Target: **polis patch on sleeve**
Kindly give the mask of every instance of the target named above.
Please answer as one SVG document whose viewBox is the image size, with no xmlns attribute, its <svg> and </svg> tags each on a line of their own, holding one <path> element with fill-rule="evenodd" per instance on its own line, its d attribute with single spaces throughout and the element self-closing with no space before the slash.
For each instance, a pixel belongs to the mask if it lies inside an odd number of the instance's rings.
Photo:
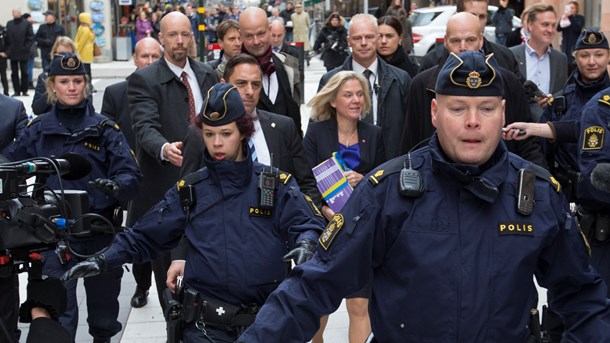
<svg viewBox="0 0 610 343">
<path fill-rule="evenodd" d="M 343 227 L 344 223 L 344 216 L 340 213 L 336 213 L 332 219 L 326 227 L 322 234 L 320 235 L 319 240 L 320 245 L 326 250 L 328 250 L 331 244 L 341 228 Z"/>
<path fill-rule="evenodd" d="M 583 138 L 584 136 L 582 150 L 599 150 L 603 148 L 604 143 L 604 139 L 605 129 L 599 126 L 592 126 L 585 129 L 583 133 Z"/>
<path fill-rule="evenodd" d="M 534 228 L 533 224 L 529 223 L 498 223 L 498 231 L 499 235 L 519 235 L 534 236 Z"/>
</svg>

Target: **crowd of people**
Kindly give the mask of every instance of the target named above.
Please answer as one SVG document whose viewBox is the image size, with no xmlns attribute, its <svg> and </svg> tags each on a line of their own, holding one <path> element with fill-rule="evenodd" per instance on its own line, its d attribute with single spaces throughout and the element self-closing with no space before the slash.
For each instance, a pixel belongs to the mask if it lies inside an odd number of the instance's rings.
<svg viewBox="0 0 610 343">
<path fill-rule="evenodd" d="M 285 8 L 218 6 L 206 12 L 204 33 L 222 49 L 219 59 L 205 64 L 195 59 L 199 20 L 193 5 L 138 12 L 133 62 L 137 68 L 126 80 L 105 88 L 102 109 L 93 108 L 92 95 L 93 37 L 90 14 L 81 13 L 75 39 L 67 38 L 53 11 L 45 11 L 46 21 L 34 35 L 28 21 L 15 9 L 0 44 L 0 77 L 7 57 L 11 62 L 14 97 L 28 94 L 27 62 L 34 40 L 40 50 L 43 70 L 37 81 L 32 108 L 35 117 L 29 121 L 23 104 L 9 95 L 8 81 L 4 75 L 0 104 L 6 119 L 0 122 L 0 154 L 9 161 L 77 153 L 91 163 L 91 172 L 81 179 L 64 181 L 50 175 L 47 187 L 87 191 L 91 213 L 96 215 L 88 230 L 67 239 L 69 249 L 43 252 L 42 273 L 50 279 L 45 285 L 62 296 L 54 300 L 41 299 L 42 283 L 33 280 L 21 312 L 22 320 L 33 323 L 41 315 L 54 321 L 59 343 L 74 341 L 79 320 L 75 284 L 84 277 L 88 330 L 95 343 L 108 342 L 122 329 L 117 319 L 122 265 L 131 262 L 137 285 L 130 303 L 134 307 L 146 306 L 152 274 L 166 318 L 169 342 L 323 342 L 327 319 L 346 298 L 350 342 L 499 341 L 522 342 L 548 335 L 551 341 L 610 341 L 610 262 L 606 259 L 610 244 L 610 176 L 599 172 L 599 166 L 610 168 L 610 77 L 610 47 L 604 32 L 585 26 L 576 1 L 569 1 L 562 15 L 550 4 L 537 3 L 522 10 L 522 27 L 515 30 L 506 21 L 515 14 L 504 0 L 493 18 L 488 18 L 488 0 L 458 0 L 457 11 L 447 22 L 444 42 L 415 63 L 407 9 L 397 0 L 381 15 L 355 14 L 347 21 L 339 12 L 331 12 L 313 43 L 308 42 L 311 20 L 302 3 L 286 3 Z M 317 92 L 306 105 L 312 110 L 306 130 L 302 126 L 304 59 L 290 42 L 301 42 L 321 58 L 327 71 L 320 79 Z M 14 273 L 0 279 L 2 317 L 8 342 L 18 342 L 17 318 L 20 313 L 17 278 Z M 343 172 L 331 189 L 324 189 L 312 170 L 329 160 L 336 160 Z M 534 279 L 549 292 L 543 332 L 535 329 L 538 295 Z M 341 209 L 333 205 L 334 188 L 342 185 L 354 191 Z M 496 42 L 489 41 L 482 32 L 489 19 L 496 25 Z M 178 323 L 167 297 L 182 303 Z M 557 31 L 563 34 L 561 50 L 552 47 Z M 515 31 L 522 43 L 507 48 Z"/>
</svg>

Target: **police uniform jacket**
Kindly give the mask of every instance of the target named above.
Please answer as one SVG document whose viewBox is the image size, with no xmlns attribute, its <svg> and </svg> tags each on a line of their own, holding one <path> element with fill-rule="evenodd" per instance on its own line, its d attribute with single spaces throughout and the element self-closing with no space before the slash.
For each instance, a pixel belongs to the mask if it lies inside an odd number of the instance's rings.
<svg viewBox="0 0 610 343">
<path fill-rule="evenodd" d="M 74 181 L 62 180 L 63 188 L 68 189 L 84 190 L 88 192 L 90 208 L 92 212 L 98 213 L 115 205 L 118 200 L 129 200 L 136 193 L 141 176 L 140 170 L 124 136 L 115 124 L 107 118 L 95 112 L 87 99 L 74 111 L 84 111 L 83 119 L 77 128 L 71 132 L 59 122 L 56 112 L 58 105 L 53 106 L 51 112 L 40 115 L 30 123 L 19 140 L 8 146 L 3 153 L 8 159 L 13 161 L 41 156 L 58 158 L 67 153 L 75 153 L 85 158 L 91 165 L 91 172 L 83 178 Z M 117 199 L 89 186 L 88 182 L 98 178 L 107 178 L 115 181 L 119 184 L 120 190 Z M 59 189 L 59 184 L 56 176 L 52 174 L 47 183 L 48 188 L 54 190 Z"/>
<path fill-rule="evenodd" d="M 179 193 L 176 187 L 169 190 L 162 201 L 137 222 L 134 227 L 118 235 L 111 249 L 106 255 L 109 266 L 115 266 L 128 262 L 140 263 L 154 258 L 177 245 L 182 235 L 186 236 L 188 243 L 184 280 L 187 286 L 195 288 L 205 296 L 237 305 L 254 303 L 262 305 L 267 297 L 287 275 L 286 263 L 281 259 L 297 242 L 307 238 L 316 241 L 325 223 L 320 215 L 314 215 L 310 202 L 306 201 L 290 174 L 280 172 L 279 185 L 274 198 L 275 204 L 271 211 L 259 207 L 258 178 L 262 170 L 269 167 L 251 161 L 249 155 L 241 161 L 212 161 L 207 154 L 206 166 L 185 179 L 196 177 L 197 181 L 193 183 L 196 201 L 187 214 L 181 205 Z"/>
<path fill-rule="evenodd" d="M 554 121 L 577 121 L 583 116 L 587 115 L 582 109 L 588 101 L 594 98 L 595 94 L 610 86 L 610 78 L 606 72 L 601 79 L 584 84 L 580 79 L 579 71 L 575 70 L 568 85 L 563 90 L 554 96 L 564 95 L 566 102 L 566 109 L 565 113 L 559 113 L 553 110 L 552 106 L 546 106 L 541 123 L 547 120 Z M 551 171 L 559 170 L 564 172 L 571 171 L 579 171 L 578 162 L 578 152 L 579 148 L 576 142 L 560 142 L 560 144 L 547 143 L 547 148 L 550 158 L 554 160 L 548 162 L 551 167 Z"/>
<path fill-rule="evenodd" d="M 540 178 L 535 179 L 535 205 L 531 216 L 520 215 L 516 210 L 516 183 L 518 170 L 531 164 L 507 151 L 502 142 L 490 160 L 483 166 L 464 165 L 448 162 L 440 148 L 435 134 L 429 146 L 411 154 L 413 165 L 422 175 L 426 190 L 418 197 L 406 197 L 399 194 L 399 177 L 405 157 L 397 158 L 372 171 L 355 190 L 341 213 L 336 214 L 320 237 L 318 251 L 310 261 L 295 268 L 292 273 L 269 298 L 257 316 L 256 322 L 242 335 L 240 342 L 302 342 L 312 337 L 318 328 L 320 316 L 334 311 L 345 296 L 363 287 L 374 273 L 369 307 L 372 329 L 377 342 L 525 342 L 529 334 L 530 307 L 537 305 L 537 293 L 532 276 L 553 295 L 551 305 L 563 317 L 566 327 L 565 340 L 572 342 L 600 342 L 609 340 L 610 316 L 605 285 L 589 264 L 585 245 L 575 220 L 571 217 L 565 199 L 551 182 Z"/>
</svg>

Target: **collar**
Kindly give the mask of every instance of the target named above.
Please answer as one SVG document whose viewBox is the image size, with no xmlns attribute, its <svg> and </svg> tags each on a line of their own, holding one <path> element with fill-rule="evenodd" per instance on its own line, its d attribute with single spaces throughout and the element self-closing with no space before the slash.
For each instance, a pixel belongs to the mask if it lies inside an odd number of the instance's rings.
<svg viewBox="0 0 610 343">
<path fill-rule="evenodd" d="M 244 152 L 244 157 L 241 161 L 229 160 L 218 161 L 213 159 L 205 148 L 203 158 L 208 169 L 210 176 L 221 188 L 226 189 L 241 190 L 244 186 L 248 185 L 251 180 L 253 167 L 253 162 L 251 157 L 250 157 L 247 140 L 242 140 L 242 148 Z"/>
<path fill-rule="evenodd" d="M 376 79 L 378 76 L 378 67 L 379 65 L 378 56 L 373 63 L 367 68 L 366 68 L 358 63 L 352 58 L 352 70 L 357 73 L 362 74 L 366 69 L 370 70 L 373 74 Z"/>
<path fill-rule="evenodd" d="M 534 55 L 537 59 L 538 57 L 537 52 L 529 45 L 529 41 L 528 39 L 525 43 L 525 49 L 526 55 L 530 56 Z M 546 53 L 545 51 L 544 55 L 550 55 L 551 51 L 551 49 L 550 44 L 547 48 Z"/>
<path fill-rule="evenodd" d="M 180 68 L 180 67 L 175 65 L 170 62 L 164 57 L 163 58 L 167 65 L 172 72 L 180 79 L 183 71 L 187 73 L 190 79 L 190 77 L 194 77 L 195 74 L 193 70 L 190 65 L 189 60 L 187 57 L 186 62 L 184 68 Z"/>
<path fill-rule="evenodd" d="M 393 55 L 388 59 L 384 60 L 389 64 L 395 66 L 402 65 L 403 61 L 407 61 L 408 63 L 408 57 L 405 52 L 401 45 L 399 45 L 397 49 Z M 380 57 L 378 54 L 378 58 Z"/>
<path fill-rule="evenodd" d="M 574 69 L 573 79 L 578 88 L 579 88 L 588 94 L 592 97 L 598 92 L 610 86 L 610 79 L 608 73 L 604 73 L 602 77 L 596 80 L 586 83 L 582 82 L 580 78 L 580 74 L 578 69 Z"/>
</svg>

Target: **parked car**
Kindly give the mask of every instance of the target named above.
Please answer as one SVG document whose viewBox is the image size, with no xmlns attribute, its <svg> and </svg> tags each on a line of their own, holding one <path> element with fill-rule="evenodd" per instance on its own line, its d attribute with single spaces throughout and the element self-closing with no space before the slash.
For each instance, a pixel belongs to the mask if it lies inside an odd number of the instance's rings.
<svg viewBox="0 0 610 343">
<path fill-rule="evenodd" d="M 456 11 L 456 6 L 440 6 L 438 7 L 417 9 L 412 12 L 410 19 L 412 23 L 412 27 L 414 46 L 414 54 L 418 60 L 426 54 L 438 44 L 443 44 L 446 30 L 446 25 L 449 19 Z M 485 38 L 490 41 L 495 42 L 495 28 L 491 23 L 491 18 L 498 8 L 495 6 L 488 6 L 488 21 L 484 30 Z M 513 17 L 513 28 L 517 28 L 521 27 L 521 20 L 517 17 Z"/>
</svg>

